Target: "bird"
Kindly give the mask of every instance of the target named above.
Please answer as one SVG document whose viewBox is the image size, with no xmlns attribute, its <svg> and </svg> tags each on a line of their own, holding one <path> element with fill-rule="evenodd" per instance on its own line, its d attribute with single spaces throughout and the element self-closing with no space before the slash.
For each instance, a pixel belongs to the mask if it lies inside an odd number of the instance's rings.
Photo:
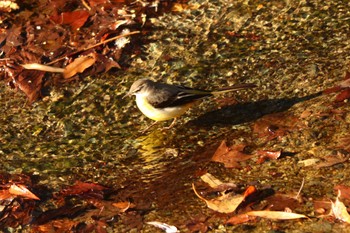
<svg viewBox="0 0 350 233">
<path fill-rule="evenodd" d="M 173 119 L 173 121 L 167 129 L 172 128 L 176 121 L 177 117 L 181 116 L 199 100 L 208 97 L 215 95 L 233 91 L 256 87 L 256 85 L 249 83 L 238 84 L 212 91 L 210 90 L 196 89 L 189 87 L 177 85 L 173 85 L 154 81 L 144 78 L 136 81 L 132 84 L 127 94 L 122 98 L 134 95 L 136 96 L 136 102 L 137 106 L 142 113 L 149 118 L 155 121 L 155 122 L 144 130 L 142 131 L 146 131 L 158 122 Z"/>
</svg>

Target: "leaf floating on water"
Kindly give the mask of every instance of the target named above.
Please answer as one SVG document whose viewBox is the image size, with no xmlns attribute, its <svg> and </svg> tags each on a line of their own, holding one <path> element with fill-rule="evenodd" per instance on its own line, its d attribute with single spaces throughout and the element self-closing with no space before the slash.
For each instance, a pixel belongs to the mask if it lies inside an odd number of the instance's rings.
<svg viewBox="0 0 350 233">
<path fill-rule="evenodd" d="M 205 201 L 208 207 L 209 208 L 215 211 L 222 213 L 231 213 L 235 211 L 240 204 L 244 201 L 245 197 L 244 195 L 235 195 L 231 192 L 210 200 L 208 200 L 199 195 L 196 190 L 194 184 L 192 184 L 192 187 L 195 193 L 201 200 Z"/>
<path fill-rule="evenodd" d="M 177 228 L 174 226 L 168 225 L 168 224 L 155 221 L 150 221 L 152 222 L 146 222 L 146 223 L 157 227 L 163 230 L 167 233 L 175 233 L 179 232 Z"/>
<path fill-rule="evenodd" d="M 90 54 L 76 58 L 73 62 L 66 66 L 63 73 L 64 78 L 69 78 L 73 76 L 78 73 L 81 73 L 86 69 L 92 66 L 96 61 L 96 54 L 94 53 L 90 53 Z"/>
<path fill-rule="evenodd" d="M 9 192 L 10 194 L 25 197 L 30 199 L 39 200 L 40 200 L 37 196 L 27 189 L 24 185 L 18 184 L 19 185 L 13 184 L 12 184 L 9 189 Z"/>
<path fill-rule="evenodd" d="M 347 209 L 343 202 L 340 201 L 339 198 L 341 196 L 341 192 L 339 189 L 338 194 L 338 195 L 335 202 L 333 203 L 332 201 L 332 213 L 335 217 L 336 218 L 347 223 L 350 223 L 350 216 L 348 212 L 347 213 Z"/>
<path fill-rule="evenodd" d="M 252 216 L 260 217 L 265 218 L 277 220 L 287 220 L 304 218 L 308 218 L 306 215 L 294 213 L 281 211 L 251 211 L 246 213 L 247 215 Z"/>
</svg>

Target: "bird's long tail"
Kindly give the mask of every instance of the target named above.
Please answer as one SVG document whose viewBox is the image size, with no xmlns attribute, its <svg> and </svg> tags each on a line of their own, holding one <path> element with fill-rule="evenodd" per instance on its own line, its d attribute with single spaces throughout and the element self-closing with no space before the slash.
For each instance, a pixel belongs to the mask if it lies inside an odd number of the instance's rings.
<svg viewBox="0 0 350 233">
<path fill-rule="evenodd" d="M 228 87 L 222 88 L 211 92 L 211 94 L 215 95 L 224 93 L 238 90 L 247 89 L 256 87 L 256 85 L 254 84 L 246 83 L 244 84 L 239 84 Z"/>
</svg>

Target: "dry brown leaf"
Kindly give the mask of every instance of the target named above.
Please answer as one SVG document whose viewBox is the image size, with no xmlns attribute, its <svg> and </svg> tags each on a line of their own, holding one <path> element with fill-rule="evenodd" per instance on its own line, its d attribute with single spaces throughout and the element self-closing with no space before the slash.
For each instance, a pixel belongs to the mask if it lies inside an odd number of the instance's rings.
<svg viewBox="0 0 350 233">
<path fill-rule="evenodd" d="M 321 160 L 316 158 L 310 158 L 312 159 L 307 159 L 299 161 L 298 164 L 300 164 L 306 167 L 308 166 L 312 166 L 319 162 Z"/>
<path fill-rule="evenodd" d="M 212 188 L 214 188 L 218 187 L 218 186 L 223 184 L 223 182 L 222 182 L 209 173 L 205 173 L 207 174 L 202 175 L 200 178 Z"/>
<path fill-rule="evenodd" d="M 236 225 L 240 224 L 245 223 L 251 220 L 251 218 L 255 218 L 250 216 L 249 216 L 246 214 L 238 214 L 240 215 L 236 215 L 232 217 L 226 221 L 226 224 L 231 225 Z"/>
<path fill-rule="evenodd" d="M 8 199 L 14 196 L 8 191 L 10 190 L 0 190 L 0 200 L 3 200 Z"/>
<path fill-rule="evenodd" d="M 260 217 L 265 218 L 279 220 L 286 220 L 303 218 L 307 218 L 307 216 L 300 214 L 288 212 L 280 211 L 251 211 L 246 213 L 247 215 L 252 216 Z"/>
<path fill-rule="evenodd" d="M 338 194 L 338 195 L 335 202 L 333 203 L 332 201 L 332 213 L 335 217 L 335 218 L 345 222 L 348 223 L 350 223 L 350 216 L 348 212 L 347 213 L 347 209 L 343 202 L 340 201 L 339 198 L 341 196 L 341 192 L 339 189 Z"/>
<path fill-rule="evenodd" d="M 281 156 L 282 152 L 281 150 L 277 151 L 262 150 L 258 150 L 260 151 L 257 151 L 257 153 L 259 156 L 259 157 L 257 161 L 258 164 L 260 164 L 266 161 L 267 160 L 276 160 Z"/>
<path fill-rule="evenodd" d="M 350 199 L 350 187 L 345 185 L 337 185 L 333 188 L 336 190 L 342 191 L 341 192 L 341 197 L 344 199 Z"/>
<path fill-rule="evenodd" d="M 244 201 L 245 197 L 244 195 L 234 195 L 232 192 L 218 197 L 210 200 L 207 200 L 198 194 L 195 188 L 194 184 L 192 184 L 192 187 L 195 193 L 201 200 L 205 201 L 208 207 L 209 208 L 215 211 L 222 213 L 231 213 L 235 211 L 240 204 Z"/>
<path fill-rule="evenodd" d="M 332 166 L 337 164 L 346 162 L 349 158 L 349 156 L 347 155 L 341 154 L 343 153 L 338 152 L 337 155 L 333 155 L 327 156 L 324 157 L 325 161 L 323 162 L 318 163 L 315 167 L 317 168 L 328 167 Z"/>
<path fill-rule="evenodd" d="M 150 222 L 146 222 L 146 223 L 154 226 L 159 228 L 163 230 L 167 233 L 175 233 L 179 232 L 177 228 L 174 226 L 168 225 L 168 224 L 156 221 L 152 221 Z"/>
<path fill-rule="evenodd" d="M 126 211 L 130 208 L 136 207 L 135 206 L 135 204 L 128 202 L 119 202 L 117 203 L 113 203 L 112 205 L 117 208 L 120 209 L 121 212 L 125 212 Z"/>
<path fill-rule="evenodd" d="M 38 197 L 28 190 L 25 186 L 20 184 L 16 185 L 17 184 L 12 184 L 9 189 L 9 192 L 10 194 L 19 196 L 29 198 L 29 199 L 40 200 Z"/>
<path fill-rule="evenodd" d="M 82 56 L 77 58 L 71 63 L 65 67 L 63 74 L 64 78 L 70 78 L 76 74 L 79 73 L 81 73 L 86 69 L 92 66 L 96 61 L 96 54 L 94 53 L 90 53 L 90 54 Z"/>
<path fill-rule="evenodd" d="M 222 142 L 215 152 L 212 158 L 212 161 L 217 162 L 219 162 L 224 164 L 226 168 L 239 168 L 241 167 L 239 163 L 247 160 L 253 157 L 252 155 L 245 154 L 243 151 L 246 146 L 247 145 L 241 144 L 230 147 L 227 146 L 225 140 L 222 141 Z"/>
<path fill-rule="evenodd" d="M 49 66 L 37 63 L 30 63 L 26 64 L 22 64 L 21 66 L 26 69 L 32 70 L 36 70 L 48 72 L 61 73 L 65 72 L 64 71 L 64 69 L 57 67 Z"/>
</svg>

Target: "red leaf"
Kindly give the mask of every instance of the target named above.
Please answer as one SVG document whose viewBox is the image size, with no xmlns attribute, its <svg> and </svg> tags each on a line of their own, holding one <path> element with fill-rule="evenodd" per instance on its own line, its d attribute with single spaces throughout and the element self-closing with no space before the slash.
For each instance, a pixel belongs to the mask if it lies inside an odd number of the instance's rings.
<svg viewBox="0 0 350 233">
<path fill-rule="evenodd" d="M 212 161 L 219 162 L 224 164 L 226 168 L 239 168 L 242 166 L 238 163 L 249 159 L 253 157 L 252 156 L 244 153 L 243 151 L 246 145 L 242 144 L 236 145 L 231 147 L 227 147 L 226 143 L 227 142 L 223 141 L 217 149 L 212 158 Z"/>
<path fill-rule="evenodd" d="M 239 214 L 241 215 L 236 215 L 232 217 L 228 220 L 227 219 L 226 224 L 231 225 L 236 225 L 248 222 L 249 221 L 251 221 L 249 220 L 255 217 L 251 217 L 245 214 Z"/>
<path fill-rule="evenodd" d="M 89 12 L 85 10 L 76 10 L 78 11 L 68 12 L 64 12 L 59 15 L 53 15 L 50 17 L 55 23 L 60 24 L 67 24 L 71 26 L 73 31 L 83 26 L 87 20 L 89 16 Z"/>
<path fill-rule="evenodd" d="M 342 198 L 350 200 L 350 187 L 345 185 L 337 185 L 333 188 L 336 190 L 342 191 L 341 192 L 341 196 Z"/>
<path fill-rule="evenodd" d="M 108 188 L 98 184 L 81 182 L 82 181 L 76 181 L 76 183 L 72 186 L 66 189 L 61 191 L 61 194 L 65 196 L 73 195 L 77 195 L 89 192 L 98 191 L 102 191 L 108 189 Z"/>
<path fill-rule="evenodd" d="M 345 100 L 350 98 L 350 88 L 347 88 L 345 89 L 338 94 L 335 99 L 335 102 L 343 102 Z"/>
<path fill-rule="evenodd" d="M 281 154 L 281 150 L 277 151 L 260 150 L 256 153 L 260 156 L 257 162 L 259 164 L 260 164 L 267 160 L 268 159 L 275 160 L 279 158 Z"/>
</svg>

